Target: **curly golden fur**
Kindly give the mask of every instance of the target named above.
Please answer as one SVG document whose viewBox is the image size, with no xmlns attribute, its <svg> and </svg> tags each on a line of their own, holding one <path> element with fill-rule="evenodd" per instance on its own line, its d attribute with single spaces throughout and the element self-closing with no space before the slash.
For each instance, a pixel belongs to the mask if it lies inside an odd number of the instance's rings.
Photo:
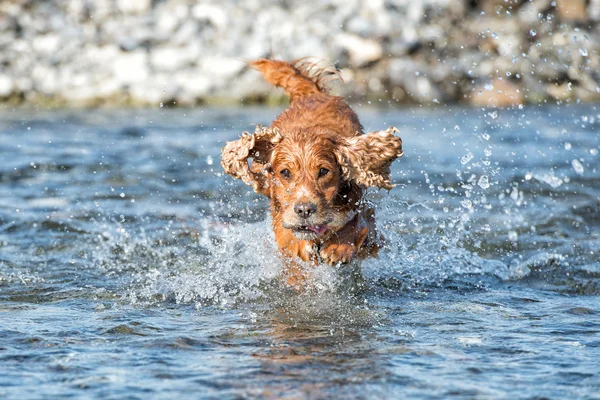
<svg viewBox="0 0 600 400">
<path fill-rule="evenodd" d="M 401 139 L 394 134 L 398 132 L 395 127 L 365 134 L 356 114 L 341 98 L 329 95 L 326 90 L 326 82 L 333 76 L 330 69 L 321 69 L 303 59 L 294 63 L 263 59 L 252 62 L 251 66 L 259 70 L 268 82 L 283 88 L 292 100 L 290 106 L 280 114 L 270 127 L 257 126 L 253 135 L 245 131 L 239 140 L 227 143 L 222 152 L 222 166 L 227 173 L 249 185 L 257 192 L 270 198 L 273 226 L 278 247 L 287 258 L 286 281 L 294 286 L 302 286 L 307 272 L 292 260 L 297 257 L 304 261 L 325 262 L 331 265 L 377 254 L 380 239 L 376 232 L 373 210 L 362 203 L 363 190 L 369 187 L 390 189 L 394 186 L 390 180 L 390 165 L 397 158 L 403 155 Z"/>
</svg>

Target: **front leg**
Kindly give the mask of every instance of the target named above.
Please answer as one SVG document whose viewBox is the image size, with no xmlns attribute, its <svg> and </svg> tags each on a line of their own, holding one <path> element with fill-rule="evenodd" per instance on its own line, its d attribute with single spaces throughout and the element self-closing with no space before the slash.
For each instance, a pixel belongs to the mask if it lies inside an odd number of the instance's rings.
<svg viewBox="0 0 600 400">
<path fill-rule="evenodd" d="M 319 254 L 324 262 L 331 265 L 339 263 L 349 263 L 355 258 L 363 259 L 368 256 L 376 255 L 378 247 L 376 238 L 377 236 L 374 217 L 374 209 L 362 209 L 358 214 L 343 227 L 332 235 L 322 246 Z"/>
<path fill-rule="evenodd" d="M 315 262 L 316 254 L 315 247 L 312 242 L 301 240 L 295 237 L 289 229 L 285 229 L 279 222 L 278 216 L 274 216 L 274 229 L 276 241 L 279 249 L 284 259 L 284 267 L 282 277 L 286 284 L 297 291 L 301 291 L 305 287 L 308 276 L 306 269 L 307 262 Z"/>
</svg>

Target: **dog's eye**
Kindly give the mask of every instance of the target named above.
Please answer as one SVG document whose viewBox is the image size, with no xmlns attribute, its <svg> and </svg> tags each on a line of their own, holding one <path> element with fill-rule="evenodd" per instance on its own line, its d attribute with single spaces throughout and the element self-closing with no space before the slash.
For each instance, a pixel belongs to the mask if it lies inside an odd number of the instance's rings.
<svg viewBox="0 0 600 400">
<path fill-rule="evenodd" d="M 289 170 L 288 169 L 284 169 L 280 171 L 280 175 L 285 178 L 288 179 L 291 177 L 291 174 Z"/>
<path fill-rule="evenodd" d="M 322 177 L 326 175 L 330 172 L 329 170 L 325 168 L 321 168 L 319 171 L 319 177 Z"/>
</svg>

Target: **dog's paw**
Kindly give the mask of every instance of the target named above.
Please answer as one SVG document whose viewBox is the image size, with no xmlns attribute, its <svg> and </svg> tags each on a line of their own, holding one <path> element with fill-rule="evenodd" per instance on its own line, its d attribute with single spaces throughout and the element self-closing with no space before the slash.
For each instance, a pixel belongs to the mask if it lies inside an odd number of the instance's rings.
<svg viewBox="0 0 600 400">
<path fill-rule="evenodd" d="M 353 244 L 349 244 L 331 243 L 323 247 L 320 251 L 320 256 L 322 260 L 326 263 L 330 265 L 334 265 L 338 263 L 349 263 L 355 255 L 356 248 Z"/>
</svg>

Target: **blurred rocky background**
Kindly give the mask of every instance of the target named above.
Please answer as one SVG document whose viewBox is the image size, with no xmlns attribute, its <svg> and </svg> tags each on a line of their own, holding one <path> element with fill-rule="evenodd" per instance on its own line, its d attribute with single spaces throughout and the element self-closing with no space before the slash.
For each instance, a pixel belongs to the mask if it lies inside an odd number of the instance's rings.
<svg viewBox="0 0 600 400">
<path fill-rule="evenodd" d="M 477 105 L 507 106 L 535 102 L 600 101 L 599 51 L 600 47 L 600 0 L 187 0 L 0 0 L 0 100 L 6 103 L 22 103 L 47 106 L 144 105 L 187 105 L 223 103 L 276 102 L 282 100 L 282 93 L 269 87 L 256 72 L 248 69 L 244 61 L 269 56 L 291 60 L 307 56 L 318 57 L 338 68 L 345 82 L 333 91 L 358 101 L 445 104 L 459 102 Z"/>
</svg>

